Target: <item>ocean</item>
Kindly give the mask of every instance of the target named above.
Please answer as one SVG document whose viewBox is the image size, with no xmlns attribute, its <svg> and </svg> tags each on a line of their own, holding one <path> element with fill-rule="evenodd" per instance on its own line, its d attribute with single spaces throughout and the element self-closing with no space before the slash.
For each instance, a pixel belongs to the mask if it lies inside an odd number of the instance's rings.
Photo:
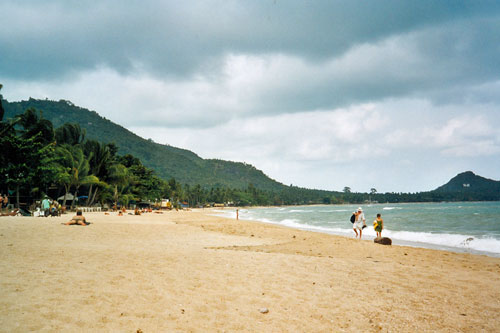
<svg viewBox="0 0 500 333">
<path fill-rule="evenodd" d="M 438 249 L 459 252 L 466 252 L 500 257 L 500 202 L 456 202 L 452 203 L 412 203 L 390 204 L 369 204 L 361 205 L 365 214 L 367 227 L 363 231 L 363 239 L 374 239 L 376 234 L 373 228 L 373 221 L 378 213 L 382 214 L 385 226 L 381 236 L 392 238 L 393 244 Z M 295 206 L 240 209 L 239 213 L 240 219 L 260 221 L 294 228 L 319 232 L 340 235 L 354 238 L 354 233 L 350 219 L 352 212 L 357 209 L 359 205 L 320 205 L 318 206 Z M 235 218 L 235 209 L 225 209 L 216 211 L 218 215 Z"/>
</svg>

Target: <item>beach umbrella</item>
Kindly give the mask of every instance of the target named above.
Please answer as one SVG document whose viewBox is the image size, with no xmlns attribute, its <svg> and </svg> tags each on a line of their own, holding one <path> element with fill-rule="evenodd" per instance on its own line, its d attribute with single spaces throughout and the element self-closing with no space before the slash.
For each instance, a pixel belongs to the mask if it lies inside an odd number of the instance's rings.
<svg viewBox="0 0 500 333">
<path fill-rule="evenodd" d="M 64 195 L 59 197 L 58 199 L 57 197 L 58 202 L 60 200 L 64 200 L 66 195 L 66 200 L 74 200 L 74 195 L 70 193 L 68 193 Z"/>
</svg>

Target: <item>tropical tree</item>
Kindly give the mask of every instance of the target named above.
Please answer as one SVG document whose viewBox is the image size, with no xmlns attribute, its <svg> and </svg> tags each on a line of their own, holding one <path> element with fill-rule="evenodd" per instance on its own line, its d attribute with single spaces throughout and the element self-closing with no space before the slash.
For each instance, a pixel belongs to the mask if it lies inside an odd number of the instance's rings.
<svg viewBox="0 0 500 333">
<path fill-rule="evenodd" d="M 0 137 L 0 145 L 2 148 L 0 154 L 0 173 L 4 179 L 7 187 L 15 189 L 16 197 L 16 207 L 19 207 L 20 201 L 20 192 L 23 188 L 29 192 L 35 189 L 38 190 L 41 185 L 49 183 L 54 175 L 54 171 L 52 163 L 53 155 L 53 145 L 45 145 L 37 141 L 35 137 L 25 139 L 12 133 Z"/>
<path fill-rule="evenodd" d="M 59 146 L 57 150 L 60 157 L 59 161 L 60 167 L 58 169 L 62 171 L 58 178 L 59 183 L 65 186 L 66 193 L 63 204 L 64 206 L 66 203 L 66 198 L 71 189 L 74 188 L 74 197 L 72 202 L 71 209 L 75 208 L 75 203 L 78 196 L 79 189 L 82 185 L 99 184 L 99 179 L 94 175 L 89 174 L 89 164 L 83 152 L 83 148 L 78 145 L 73 146 L 67 145 Z"/>
<path fill-rule="evenodd" d="M 132 178 L 128 170 L 124 165 L 120 164 L 114 164 L 111 168 L 109 178 L 109 189 L 111 189 L 112 197 L 115 206 L 117 206 L 120 201 L 126 206 L 133 197 L 130 192 L 130 189 L 133 182 Z"/>
<path fill-rule="evenodd" d="M 57 144 L 61 145 L 66 144 L 71 146 L 78 145 L 82 144 L 85 139 L 86 131 L 79 126 L 81 125 L 74 123 L 66 123 L 55 130 L 55 137 Z"/>
<path fill-rule="evenodd" d="M 106 180 L 109 178 L 109 173 L 114 162 L 114 157 L 111 153 L 110 146 L 94 140 L 87 140 L 83 145 L 84 153 L 88 160 L 90 170 L 89 173 L 97 177 L 99 181 L 90 184 L 87 201 L 87 207 L 94 203 L 99 191 L 107 186 Z"/>
<path fill-rule="evenodd" d="M 72 177 L 71 176 L 71 168 L 67 167 L 66 167 L 58 162 L 57 165 L 58 171 L 54 181 L 57 185 L 61 185 L 63 186 L 65 191 L 64 190 L 63 204 L 62 204 L 65 208 L 68 195 L 70 193 L 71 181 Z M 56 154 L 60 153 L 57 150 Z M 60 157 L 58 157 L 59 161 Z"/>
<path fill-rule="evenodd" d="M 168 186 L 170 190 L 170 195 L 172 199 L 173 203 L 174 206 L 177 207 L 177 203 L 184 197 L 184 192 L 181 184 L 178 182 L 173 178 L 171 178 L 168 183 Z"/>
<path fill-rule="evenodd" d="M 41 114 L 34 109 L 29 109 L 7 123 L 2 122 L 0 140 L 0 172 L 5 186 L 15 189 L 16 197 L 16 206 L 19 206 L 20 191 L 25 190 L 29 194 L 37 191 L 51 183 L 57 172 L 54 163 L 54 146 L 53 141 L 54 137 L 53 128 L 51 122 L 43 118 Z"/>
<path fill-rule="evenodd" d="M 33 108 L 28 108 L 25 112 L 15 117 L 20 121 L 16 123 L 22 127 L 18 130 L 18 134 L 25 139 L 32 138 L 37 138 L 35 140 L 43 144 L 49 144 L 54 142 L 54 131 L 52 123 L 48 120 L 43 118 L 41 111 L 38 111 Z"/>
</svg>

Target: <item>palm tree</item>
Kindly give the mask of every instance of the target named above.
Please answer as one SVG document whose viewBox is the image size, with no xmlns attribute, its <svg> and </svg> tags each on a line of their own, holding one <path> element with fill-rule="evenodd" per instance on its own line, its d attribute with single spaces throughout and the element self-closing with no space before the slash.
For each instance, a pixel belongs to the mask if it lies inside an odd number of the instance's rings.
<svg viewBox="0 0 500 333">
<path fill-rule="evenodd" d="M 177 207 L 177 203 L 184 197 L 184 193 L 181 184 L 178 182 L 173 178 L 171 178 L 168 183 L 174 206 Z"/>
<path fill-rule="evenodd" d="M 52 123 L 48 120 L 43 118 L 41 111 L 38 111 L 33 108 L 28 108 L 25 112 L 16 116 L 19 119 L 18 124 L 22 126 L 22 130 L 19 130 L 21 136 L 25 139 L 36 137 L 36 140 L 44 144 L 48 144 L 54 142 L 54 131 Z"/>
<path fill-rule="evenodd" d="M 372 202 L 371 197 L 373 195 L 377 193 L 377 190 L 375 188 L 371 188 L 370 190 L 369 201 Z"/>
<path fill-rule="evenodd" d="M 4 123 L 3 119 L 5 112 L 2 103 L 3 96 L 0 93 L 0 137 L 4 136 L 7 132 L 13 130 L 13 129 L 15 125 L 20 120 L 18 118 L 12 119 L 11 119 L 7 122 L 6 120 Z M 0 91 L 3 87 L 0 83 Z"/>
<path fill-rule="evenodd" d="M 88 160 L 90 169 L 90 173 L 98 178 L 100 182 L 90 184 L 87 202 L 87 206 L 92 205 L 95 201 L 99 190 L 107 186 L 106 180 L 108 180 L 110 171 L 113 164 L 113 158 L 109 146 L 94 140 L 87 140 L 83 145 L 84 152 Z M 94 185 L 96 185 L 94 190 Z"/>
<path fill-rule="evenodd" d="M 71 168 L 63 166 L 62 164 L 59 164 L 59 171 L 57 174 L 55 181 L 56 184 L 63 185 L 65 190 L 65 193 L 62 206 L 65 207 L 66 205 L 66 201 L 68 197 L 68 193 L 70 192 L 71 182 Z M 57 149 L 57 153 L 59 153 L 59 149 Z"/>
<path fill-rule="evenodd" d="M 131 185 L 133 185 L 133 181 L 131 175 L 128 170 L 124 165 L 120 164 L 114 164 L 110 170 L 109 180 L 110 188 L 112 192 L 112 198 L 115 206 L 117 206 L 119 201 L 123 200 L 126 205 L 131 200 L 132 196 L 130 192 Z"/>
<path fill-rule="evenodd" d="M 95 184 L 99 183 L 99 179 L 94 175 L 89 174 L 89 163 L 84 154 L 82 149 L 77 146 L 73 146 L 73 150 L 74 164 L 72 171 L 72 184 L 75 188 L 75 192 L 74 197 L 77 198 L 79 188 L 83 185 L 88 185 Z M 75 205 L 75 200 L 73 200 L 72 205 L 72 210 Z"/>
<path fill-rule="evenodd" d="M 66 123 L 55 130 L 55 137 L 58 144 L 61 145 L 65 144 L 73 146 L 76 145 L 80 145 L 84 142 L 86 133 L 85 129 L 82 129 L 79 124 L 73 123 Z"/>
<path fill-rule="evenodd" d="M 75 200 L 77 197 L 79 188 L 83 185 L 98 184 L 100 180 L 94 175 L 89 174 L 89 164 L 83 152 L 83 149 L 78 145 L 74 146 L 64 145 L 57 148 L 58 155 L 61 157 L 59 161 L 61 168 L 61 172 L 58 178 L 59 182 L 65 186 L 66 193 L 67 195 L 73 186 L 74 188 L 74 199 L 72 202 L 71 209 L 73 209 L 75 205 Z M 63 204 L 64 206 L 66 202 L 66 194 Z"/>
</svg>

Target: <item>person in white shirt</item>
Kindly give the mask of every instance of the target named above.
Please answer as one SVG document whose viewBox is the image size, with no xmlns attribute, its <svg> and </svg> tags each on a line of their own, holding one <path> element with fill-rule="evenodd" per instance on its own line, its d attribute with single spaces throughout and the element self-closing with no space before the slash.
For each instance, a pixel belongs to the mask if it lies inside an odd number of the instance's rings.
<svg viewBox="0 0 500 333">
<path fill-rule="evenodd" d="M 356 238 L 358 238 L 358 230 L 359 232 L 359 239 L 361 239 L 362 235 L 362 230 L 365 226 L 366 228 L 366 222 L 364 214 L 361 207 L 360 206 L 356 212 L 354 212 L 354 213 L 356 217 L 353 226 L 353 230 L 354 230 L 356 234 Z"/>
</svg>

